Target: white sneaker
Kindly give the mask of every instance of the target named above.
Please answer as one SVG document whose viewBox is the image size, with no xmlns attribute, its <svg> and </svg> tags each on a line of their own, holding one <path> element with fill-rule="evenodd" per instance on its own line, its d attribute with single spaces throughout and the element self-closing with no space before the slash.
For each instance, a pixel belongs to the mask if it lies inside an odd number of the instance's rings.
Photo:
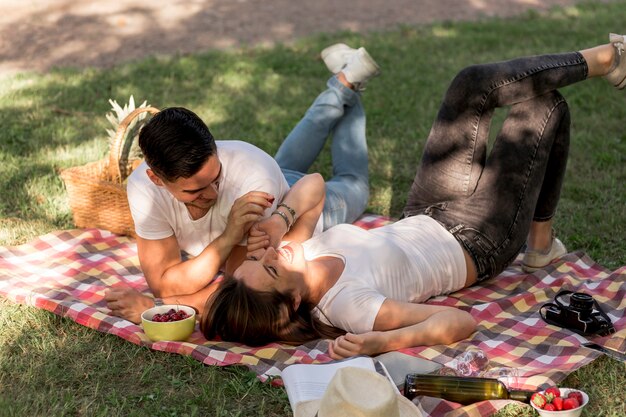
<svg viewBox="0 0 626 417">
<path fill-rule="evenodd" d="M 350 59 L 357 51 L 356 49 L 352 48 L 345 44 L 341 43 L 337 43 L 326 48 L 321 52 L 321 57 L 331 73 L 336 74 L 340 72 Z"/>
<path fill-rule="evenodd" d="M 380 67 L 363 47 L 360 47 L 350 58 L 345 67 L 341 70 L 349 83 L 353 84 L 355 90 L 360 91 L 365 90 L 365 85 L 370 79 L 379 75 L 380 73 Z"/>
<path fill-rule="evenodd" d="M 624 89 L 626 86 L 626 54 L 625 50 L 626 40 L 626 36 L 611 33 L 609 37 L 611 42 L 616 50 L 616 63 L 614 69 L 603 77 L 618 89 Z"/>
<path fill-rule="evenodd" d="M 561 257 L 567 253 L 567 250 L 563 243 L 557 238 L 553 236 L 552 244 L 550 250 L 546 252 L 542 252 L 530 250 L 527 250 L 524 255 L 522 262 L 522 270 L 527 273 L 531 273 L 544 268 L 555 260 Z"/>
</svg>

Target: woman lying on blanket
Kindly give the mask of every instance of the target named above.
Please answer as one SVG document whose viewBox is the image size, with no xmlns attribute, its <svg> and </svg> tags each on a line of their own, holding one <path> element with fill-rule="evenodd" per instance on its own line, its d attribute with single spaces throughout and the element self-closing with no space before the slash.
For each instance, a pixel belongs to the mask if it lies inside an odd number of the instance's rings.
<svg viewBox="0 0 626 417">
<path fill-rule="evenodd" d="M 611 35 L 610 43 L 577 52 L 529 57 L 491 64 L 470 66 L 459 73 L 449 87 L 431 131 L 401 220 L 383 227 L 367 231 L 352 225 L 339 225 L 301 244 L 288 242 L 278 249 L 251 250 L 247 259 L 208 301 L 201 325 L 205 337 L 261 345 L 276 341 L 298 344 L 319 338 L 335 338 L 329 346 L 330 357 L 338 358 L 361 354 L 369 355 L 419 345 L 449 344 L 469 336 L 476 327 L 470 313 L 454 308 L 422 303 L 431 297 L 452 292 L 497 275 L 512 262 L 526 241 L 528 248 L 522 264 L 526 272 L 541 268 L 567 252 L 561 242 L 553 236 L 552 221 L 558 202 L 568 154 L 570 119 L 567 103 L 557 89 L 592 77 L 603 76 L 619 89 L 626 87 L 626 36 Z M 488 156 L 487 149 L 490 121 L 495 108 L 509 105 L 511 109 Z"/>
</svg>

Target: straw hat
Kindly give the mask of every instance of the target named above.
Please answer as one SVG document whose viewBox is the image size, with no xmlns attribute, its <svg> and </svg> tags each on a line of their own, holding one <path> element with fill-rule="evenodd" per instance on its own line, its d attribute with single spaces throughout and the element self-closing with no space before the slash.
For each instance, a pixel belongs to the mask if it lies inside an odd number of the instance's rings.
<svg viewBox="0 0 626 417">
<path fill-rule="evenodd" d="M 393 387 L 388 379 L 373 371 L 355 367 L 346 367 L 338 369 L 320 400 L 313 400 L 302 403 L 297 406 L 295 412 L 295 417 L 420 417 L 424 414 L 419 407 L 398 393 Z"/>
</svg>

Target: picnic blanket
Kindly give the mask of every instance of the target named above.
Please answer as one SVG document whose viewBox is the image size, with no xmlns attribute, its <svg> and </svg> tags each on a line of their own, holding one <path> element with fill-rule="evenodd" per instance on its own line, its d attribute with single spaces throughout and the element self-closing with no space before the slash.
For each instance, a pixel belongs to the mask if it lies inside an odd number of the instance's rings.
<svg viewBox="0 0 626 417">
<path fill-rule="evenodd" d="M 188 355 L 207 365 L 245 365 L 257 373 L 262 380 L 274 379 L 284 367 L 296 363 L 323 363 L 331 360 L 327 355 L 327 342 L 322 340 L 299 346 L 275 344 L 254 348 L 239 344 L 206 340 L 198 330 L 186 342 L 150 342 L 140 326 L 110 315 L 103 297 L 105 289 L 120 285 L 128 285 L 140 291 L 150 293 L 140 269 L 134 240 L 97 229 L 51 232 L 21 246 L 0 248 L 0 295 L 12 301 L 44 309 L 99 331 L 116 335 L 133 343 L 156 350 Z M 546 324 L 540 317 L 537 309 L 562 289 L 587 292 L 600 302 L 614 323 L 617 332 L 611 336 L 593 338 L 593 342 L 626 352 L 626 266 L 611 273 L 582 253 L 569 253 L 558 262 L 532 274 L 522 273 L 518 260 L 499 276 L 481 284 L 446 296 L 432 299 L 428 303 L 455 306 L 469 311 L 478 322 L 478 330 L 468 339 L 449 346 L 417 347 L 401 352 L 447 365 L 470 347 L 477 347 L 485 353 L 493 367 L 503 366 L 516 369 L 518 374 L 515 388 L 531 390 L 560 382 L 571 372 L 593 361 L 600 353 L 582 346 L 586 339 L 568 330 Z M 505 400 L 483 402 L 464 407 L 443 400 L 421 397 L 422 408 L 431 416 L 489 416 L 510 402 Z M 366 215 L 354 223 L 366 229 L 380 226 L 393 220 L 377 215 Z"/>
</svg>

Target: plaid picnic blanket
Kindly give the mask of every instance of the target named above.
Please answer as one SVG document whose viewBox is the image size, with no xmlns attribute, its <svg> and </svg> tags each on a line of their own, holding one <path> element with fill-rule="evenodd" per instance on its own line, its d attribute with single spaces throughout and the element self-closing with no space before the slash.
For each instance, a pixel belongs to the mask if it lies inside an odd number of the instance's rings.
<svg viewBox="0 0 626 417">
<path fill-rule="evenodd" d="M 258 348 L 226 342 L 207 341 L 198 330 L 186 342 L 150 342 L 140 326 L 110 315 L 103 297 L 105 289 L 118 285 L 127 285 L 144 292 L 149 291 L 140 269 L 134 240 L 101 230 L 87 229 L 53 232 L 21 246 L 0 248 L 0 295 L 12 301 L 44 309 L 99 331 L 116 335 L 136 344 L 160 351 L 188 355 L 205 364 L 222 366 L 236 364 L 248 366 L 263 380 L 279 375 L 282 368 L 295 363 L 323 363 L 331 360 L 327 355 L 327 341 L 318 341 L 295 347 L 279 344 L 273 344 Z M 612 272 L 606 270 L 582 253 L 569 253 L 559 262 L 531 275 L 522 272 L 517 261 L 499 276 L 480 285 L 459 291 L 448 296 L 433 298 L 429 303 L 456 306 L 470 311 L 479 323 L 477 331 L 467 340 L 448 346 L 421 347 L 402 350 L 408 354 L 446 364 L 470 347 L 482 349 L 493 367 L 501 366 L 517 369 L 518 377 L 514 388 L 531 390 L 561 381 L 571 372 L 593 361 L 600 353 L 582 346 L 586 339 L 570 331 L 546 324 L 539 316 L 538 309 L 561 289 L 587 292 L 602 304 L 618 332 L 608 337 L 592 339 L 596 343 L 626 352 L 626 266 Z M 505 400 L 487 401 L 464 407 L 438 399 L 421 397 L 421 405 L 429 416 L 489 416 L 510 402 Z M 364 228 L 378 227 L 393 220 L 377 215 L 365 215 L 355 223 Z"/>
</svg>

